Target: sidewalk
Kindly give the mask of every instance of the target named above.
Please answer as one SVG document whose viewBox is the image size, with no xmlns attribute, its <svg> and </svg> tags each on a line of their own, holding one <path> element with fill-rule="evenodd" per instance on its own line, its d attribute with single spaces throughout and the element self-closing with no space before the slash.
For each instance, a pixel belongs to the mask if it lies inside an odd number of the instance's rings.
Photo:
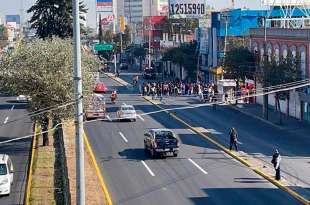
<svg viewBox="0 0 310 205">
<path fill-rule="evenodd" d="M 282 120 L 283 122 L 280 126 L 279 121 L 279 113 L 274 111 L 274 109 L 269 109 L 268 120 L 264 119 L 263 115 L 262 114 L 262 105 L 256 104 L 240 104 L 236 105 L 231 105 L 231 109 L 232 108 L 244 114 L 255 118 L 269 124 L 282 130 L 291 131 L 299 135 L 309 136 L 310 138 L 309 132 L 310 134 L 310 124 L 308 124 L 290 116 L 286 116 L 285 114 L 282 114 Z"/>
</svg>

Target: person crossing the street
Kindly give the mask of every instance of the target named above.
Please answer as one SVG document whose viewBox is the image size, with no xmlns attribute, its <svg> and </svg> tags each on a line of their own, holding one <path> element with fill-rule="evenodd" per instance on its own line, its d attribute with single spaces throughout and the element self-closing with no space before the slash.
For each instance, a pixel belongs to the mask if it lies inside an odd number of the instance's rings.
<svg viewBox="0 0 310 205">
<path fill-rule="evenodd" d="M 234 146 L 236 151 L 238 151 L 237 142 L 238 134 L 235 128 L 233 126 L 230 130 L 229 134 L 230 138 L 230 149 L 231 151 L 233 146 Z"/>
</svg>

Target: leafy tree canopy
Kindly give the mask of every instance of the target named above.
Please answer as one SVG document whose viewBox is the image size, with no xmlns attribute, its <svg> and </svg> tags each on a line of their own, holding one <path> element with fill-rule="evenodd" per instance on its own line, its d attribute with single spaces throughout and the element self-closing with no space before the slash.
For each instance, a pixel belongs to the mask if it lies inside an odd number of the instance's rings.
<svg viewBox="0 0 310 205">
<path fill-rule="evenodd" d="M 33 13 L 30 20 L 31 28 L 36 29 L 37 35 L 41 38 L 47 38 L 55 36 L 62 38 L 71 37 L 73 36 L 73 29 L 72 4 L 72 0 L 37 0 L 35 4 L 30 8 L 28 9 L 27 13 Z M 83 2 L 80 2 L 80 14 L 83 14 L 87 12 L 87 10 Z M 84 17 L 80 16 L 80 20 L 81 19 L 85 20 Z"/>
<path fill-rule="evenodd" d="M 255 58 L 254 54 L 250 52 L 247 48 L 243 47 L 236 47 L 238 48 L 233 48 L 226 53 L 225 61 L 224 65 L 225 69 L 225 78 L 228 78 L 245 81 L 245 78 L 253 78 L 256 67 L 255 66 Z"/>
<path fill-rule="evenodd" d="M 74 87 L 72 69 L 73 65 L 72 58 L 73 57 L 71 40 L 63 40 L 59 38 L 53 38 L 55 39 L 43 40 L 37 40 L 28 44 L 17 47 L 12 53 L 4 55 L 0 62 L 0 91 L 17 95 L 23 94 L 31 97 L 29 109 L 31 111 L 35 111 L 67 102 L 72 102 L 74 98 Z M 92 86 L 92 71 L 97 68 L 96 58 L 89 53 L 83 52 L 82 57 L 83 94 L 85 99 L 90 95 Z M 73 116 L 73 105 L 51 111 L 51 116 L 64 119 Z"/>
</svg>

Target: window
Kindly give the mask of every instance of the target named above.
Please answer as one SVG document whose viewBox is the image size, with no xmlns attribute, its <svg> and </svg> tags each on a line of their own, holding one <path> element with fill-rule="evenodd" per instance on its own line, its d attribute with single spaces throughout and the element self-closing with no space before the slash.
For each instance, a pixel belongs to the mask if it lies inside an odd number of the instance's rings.
<svg viewBox="0 0 310 205">
<path fill-rule="evenodd" d="M 155 134 L 155 138 L 160 140 L 167 139 L 174 139 L 173 133 L 170 131 L 156 131 Z"/>
<path fill-rule="evenodd" d="M 0 164 L 0 175 L 7 175 L 7 168 L 6 164 Z"/>
</svg>

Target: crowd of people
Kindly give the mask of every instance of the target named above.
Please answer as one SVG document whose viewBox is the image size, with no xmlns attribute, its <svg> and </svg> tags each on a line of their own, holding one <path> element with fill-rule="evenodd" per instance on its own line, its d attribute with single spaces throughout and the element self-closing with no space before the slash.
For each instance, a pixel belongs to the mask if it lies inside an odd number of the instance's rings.
<svg viewBox="0 0 310 205">
<path fill-rule="evenodd" d="M 193 96 L 198 96 L 203 100 L 209 100 L 213 98 L 217 92 L 216 86 L 213 84 L 205 84 L 198 82 L 193 82 L 171 81 L 167 81 L 163 82 L 159 81 L 157 82 L 145 82 L 143 83 L 141 88 L 141 92 L 143 96 L 150 96 L 154 97 L 161 96 L 182 96 L 186 95 Z"/>
</svg>

